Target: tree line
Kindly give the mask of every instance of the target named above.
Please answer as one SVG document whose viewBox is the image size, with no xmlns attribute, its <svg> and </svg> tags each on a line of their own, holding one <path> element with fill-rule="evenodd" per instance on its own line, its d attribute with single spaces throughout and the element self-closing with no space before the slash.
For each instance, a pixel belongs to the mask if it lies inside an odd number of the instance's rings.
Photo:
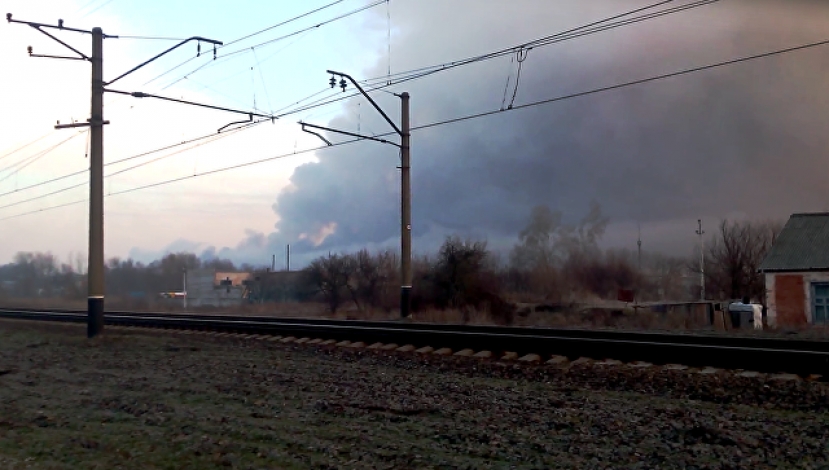
<svg viewBox="0 0 829 470">
<path fill-rule="evenodd" d="M 457 236 L 448 236 L 436 254 L 413 259 L 414 283 L 411 309 L 444 308 L 477 310 L 484 309 L 508 323 L 517 301 L 552 304 L 559 307 L 597 299 L 615 300 L 620 290 L 633 291 L 637 301 L 690 301 L 700 299 L 699 265 L 698 256 L 680 257 L 623 249 L 601 249 L 599 243 L 609 222 L 598 204 L 593 203 L 584 217 L 574 223 L 565 223 L 563 214 L 542 205 L 534 208 L 516 243 L 505 258 L 490 250 L 485 240 L 463 239 Z M 749 296 L 755 301 L 764 302 L 764 279 L 757 269 L 782 227 L 781 222 L 724 221 L 706 244 L 705 281 L 707 299 L 730 300 Z M 374 308 L 390 310 L 398 308 L 399 284 L 399 263 L 395 252 L 387 251 L 371 254 L 364 250 L 357 253 L 328 255 L 314 260 L 306 269 L 308 280 L 333 313 L 348 303 L 359 309 Z"/>
<path fill-rule="evenodd" d="M 434 309 L 487 310 L 495 316 L 509 317 L 517 301 L 561 305 L 598 299 L 616 299 L 619 289 L 633 291 L 638 301 L 683 301 L 699 299 L 699 256 L 681 257 L 645 252 L 639 256 L 635 250 L 599 248 L 609 220 L 594 202 L 583 217 L 573 223 L 566 223 L 562 213 L 543 206 L 535 207 L 508 254 L 500 254 L 490 249 L 486 240 L 448 236 L 436 253 L 413 258 L 414 284 L 412 295 L 412 310 Z M 393 311 L 399 307 L 399 255 L 390 249 L 373 252 L 362 250 L 355 253 L 330 254 L 313 260 L 294 280 L 297 299 L 322 301 L 331 312 L 347 308 Z M 782 223 L 763 221 L 724 221 L 706 242 L 705 279 L 707 298 L 718 300 L 736 299 L 747 295 L 756 301 L 762 301 L 765 287 L 757 268 L 782 227 Z M 173 253 L 147 264 L 128 259 L 112 258 L 106 262 L 106 285 L 108 296 L 139 297 L 181 289 L 183 270 L 256 271 L 252 265 L 237 265 L 226 259 L 201 260 L 193 253 Z M 11 263 L 0 266 L 0 297 L 57 297 L 82 300 L 86 295 L 86 282 L 82 256 L 62 262 L 51 253 L 17 253 Z M 278 286 L 267 286 L 264 280 L 255 297 L 257 301 L 272 301 L 286 298 Z"/>
</svg>

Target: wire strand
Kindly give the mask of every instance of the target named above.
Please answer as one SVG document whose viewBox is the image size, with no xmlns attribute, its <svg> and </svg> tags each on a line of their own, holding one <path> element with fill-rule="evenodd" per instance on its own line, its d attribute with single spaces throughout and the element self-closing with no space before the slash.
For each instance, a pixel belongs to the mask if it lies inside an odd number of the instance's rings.
<svg viewBox="0 0 829 470">
<path fill-rule="evenodd" d="M 105 181 L 110 178 L 156 162 L 194 149 L 232 135 L 243 130 L 248 129 L 267 120 L 262 120 L 219 134 L 211 134 L 212 139 L 184 149 L 144 162 L 110 173 L 104 176 Z M 88 184 L 88 182 L 83 182 L 52 191 L 48 193 L 0 206 L 0 209 L 11 207 L 41 199 L 68 191 Z M 6 193 L 0 194 L 0 197 L 11 194 L 15 194 L 22 190 L 33 188 L 46 183 L 31 185 L 20 190 L 10 191 Z M 63 179 L 80 174 L 84 173 L 88 170 L 83 170 L 72 174 L 50 180 L 51 182 Z M 123 159 L 112 163 L 120 163 L 127 159 Z"/>
<path fill-rule="evenodd" d="M 258 31 L 233 40 L 225 44 L 225 47 L 242 41 L 292 22 L 321 11 L 343 2 L 345 0 L 337 0 L 330 3 L 292 18 L 273 25 Z"/>
<path fill-rule="evenodd" d="M 0 173 L 11 170 L 14 170 L 0 179 L 1 183 L 13 175 L 17 174 L 18 172 L 37 161 L 68 142 L 87 131 L 85 130 L 72 135 L 66 139 L 42 151 L 15 163 L 0 170 Z"/>
<path fill-rule="evenodd" d="M 381 0 L 376 4 L 372 4 L 325 21 L 309 28 L 304 28 L 271 40 L 252 46 L 243 48 L 224 55 L 223 58 L 243 52 L 251 47 L 258 47 L 285 39 L 309 30 L 315 29 L 347 17 L 360 12 L 384 2 L 386 0 Z M 173 67 L 144 83 L 145 86 L 151 83 L 188 63 L 196 59 L 198 57 L 193 57 Z M 216 62 L 215 60 L 204 64 L 195 70 L 188 73 L 189 75 L 207 66 Z M 235 40 L 217 49 L 221 49 L 240 40 Z"/>
<path fill-rule="evenodd" d="M 22 146 L 17 148 L 14 150 L 1 156 L 0 155 L 0 160 L 4 159 L 36 143 L 53 134 L 51 131 L 38 138 Z"/>
<path fill-rule="evenodd" d="M 141 153 L 109 162 L 102 166 L 107 167 L 119 164 L 157 153 L 161 152 L 192 143 L 215 137 L 217 135 L 223 135 L 234 131 L 228 131 L 221 134 L 212 133 L 201 136 Z M 0 198 L 10 195 L 15 194 L 63 180 L 86 173 L 90 170 L 88 168 L 64 175 L 45 181 L 36 183 L 17 189 L 0 194 Z M 245 128 L 244 125 L 239 128 Z"/>
<path fill-rule="evenodd" d="M 187 38 L 164 37 L 154 36 L 129 35 L 120 35 L 120 34 L 116 37 L 119 39 L 125 39 L 148 40 L 155 40 L 178 41 L 183 41 L 187 39 Z"/>
<path fill-rule="evenodd" d="M 715 3 L 721 0 L 701 0 L 688 4 L 642 15 L 613 23 L 609 22 L 669 3 L 674 0 L 664 0 L 653 4 L 577 27 L 517 46 L 471 58 L 418 69 L 412 71 L 393 74 L 398 79 L 392 79 L 391 83 L 372 84 L 386 78 L 378 77 L 361 81 L 369 92 L 379 90 L 428 76 L 439 72 L 485 60 L 508 55 L 529 44 L 533 47 L 541 47 L 616 28 Z M 356 92 L 329 99 L 320 99 L 301 107 L 276 115 L 280 118 L 337 102 L 356 96 L 360 93 Z M 547 41 L 543 43 L 538 41 Z"/>
<path fill-rule="evenodd" d="M 829 45 L 829 40 L 826 40 L 748 56 L 721 62 L 691 68 L 641 79 L 570 94 L 524 104 L 509 109 L 488 111 L 430 123 L 410 128 L 412 132 L 484 117 L 506 112 L 514 111 L 609 91 L 684 75 L 737 64 L 753 60 Z M 366 139 L 358 138 L 328 145 L 320 146 L 220 168 L 201 173 L 174 178 L 111 193 L 110 196 L 118 195 L 170 184 L 199 177 L 220 173 L 306 153 L 323 150 L 355 143 Z M 12 215 L 0 219 L 2 221 L 84 202 L 88 199 L 77 201 Z M 393 131 L 375 136 L 380 137 L 394 134 Z"/>
</svg>

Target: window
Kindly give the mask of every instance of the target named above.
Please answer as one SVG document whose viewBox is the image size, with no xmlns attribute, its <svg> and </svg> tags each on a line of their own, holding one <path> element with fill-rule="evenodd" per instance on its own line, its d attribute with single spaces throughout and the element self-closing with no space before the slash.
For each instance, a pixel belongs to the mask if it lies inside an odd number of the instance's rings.
<svg viewBox="0 0 829 470">
<path fill-rule="evenodd" d="M 812 303 L 813 323 L 818 324 L 825 324 L 829 323 L 829 283 L 812 283 Z"/>
</svg>

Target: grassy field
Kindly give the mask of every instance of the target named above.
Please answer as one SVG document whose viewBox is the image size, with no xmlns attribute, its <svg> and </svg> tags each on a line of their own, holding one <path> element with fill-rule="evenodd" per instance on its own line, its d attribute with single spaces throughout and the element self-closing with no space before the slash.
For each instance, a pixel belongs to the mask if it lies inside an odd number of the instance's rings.
<svg viewBox="0 0 829 470">
<path fill-rule="evenodd" d="M 0 467 L 7 469 L 135 469 L 482 468 L 821 468 L 829 462 L 829 422 L 826 385 L 820 383 L 755 381 L 728 382 L 724 377 L 637 371 L 594 367 L 558 369 L 543 366 L 518 369 L 505 363 L 390 355 L 286 345 L 265 341 L 109 329 L 104 337 L 88 341 L 81 326 L 0 320 Z"/>
</svg>

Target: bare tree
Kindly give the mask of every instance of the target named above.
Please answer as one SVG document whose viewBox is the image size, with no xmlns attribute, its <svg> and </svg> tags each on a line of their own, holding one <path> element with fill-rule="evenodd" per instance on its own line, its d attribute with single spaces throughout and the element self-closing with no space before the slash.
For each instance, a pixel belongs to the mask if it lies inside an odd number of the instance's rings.
<svg viewBox="0 0 829 470">
<path fill-rule="evenodd" d="M 561 212 L 550 210 L 547 206 L 541 205 L 534 208 L 527 226 L 519 233 L 519 240 L 510 254 L 511 268 L 516 271 L 511 274 L 511 279 L 529 282 L 529 289 L 541 293 L 546 298 L 561 301 L 564 292 L 573 292 L 574 269 L 578 266 L 592 261 L 599 255 L 598 242 L 607 227 L 608 219 L 602 213 L 600 205 L 593 201 L 587 214 L 575 225 L 563 224 Z"/>
<path fill-rule="evenodd" d="M 325 299 L 333 315 L 341 305 L 347 292 L 352 293 L 352 297 L 359 306 L 353 292 L 352 281 L 357 268 L 354 257 L 343 255 L 329 255 L 315 259 L 305 270 L 309 281 Z"/>
<path fill-rule="evenodd" d="M 765 291 L 764 278 L 758 271 L 759 266 L 782 228 L 782 224 L 776 221 L 748 222 L 722 220 L 717 233 L 710 243 L 706 257 L 706 290 L 714 294 L 732 299 L 748 296 L 753 299 L 762 299 Z M 699 266 L 695 270 L 699 273 Z"/>
<path fill-rule="evenodd" d="M 352 255 L 355 270 L 353 278 L 349 284 L 349 289 L 355 302 L 359 308 L 367 306 L 378 307 L 382 304 L 386 291 L 393 287 L 392 283 L 397 277 L 398 264 L 396 254 L 389 249 L 373 255 L 364 249 Z"/>
</svg>

